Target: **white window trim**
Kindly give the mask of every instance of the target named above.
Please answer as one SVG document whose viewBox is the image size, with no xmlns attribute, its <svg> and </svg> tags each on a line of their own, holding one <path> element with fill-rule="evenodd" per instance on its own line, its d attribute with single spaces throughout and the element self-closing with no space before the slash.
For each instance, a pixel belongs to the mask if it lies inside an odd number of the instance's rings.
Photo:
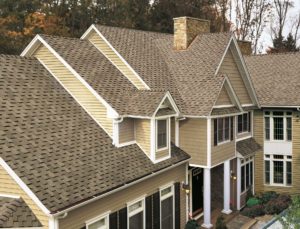
<svg viewBox="0 0 300 229">
<path fill-rule="evenodd" d="M 266 111 L 271 113 L 269 115 L 265 114 L 266 110 L 264 113 L 264 141 L 271 142 L 292 142 L 293 139 L 292 137 L 292 140 L 287 140 L 287 119 L 288 117 L 291 118 L 291 124 L 292 134 L 293 132 L 293 115 L 292 111 L 277 111 L 279 112 L 283 112 L 283 115 L 273 115 L 273 112 L 277 110 L 272 111 L 268 110 Z M 273 118 L 275 117 L 283 117 L 283 135 L 284 139 L 282 140 L 274 140 L 274 123 Z M 266 125 L 265 121 L 265 117 L 269 117 L 270 127 L 270 139 L 268 140 L 266 139 L 265 126 Z M 292 113 L 291 115 L 287 115 L 287 112 L 291 112 Z"/>
<path fill-rule="evenodd" d="M 246 179 L 244 179 L 245 186 L 245 190 L 241 192 L 241 195 L 247 192 L 248 192 L 249 188 L 254 185 L 254 157 L 252 156 L 248 158 L 241 159 L 241 164 L 240 168 L 241 170 L 243 166 L 247 166 L 246 165 L 251 163 L 252 161 L 252 167 L 253 165 L 252 171 L 253 175 L 252 173 L 252 182 L 250 183 L 252 183 L 247 189 L 246 184 Z M 245 176 L 246 178 L 246 174 L 245 172 Z M 251 177 L 250 175 L 249 180 Z M 241 175 L 242 177 L 242 172 Z M 243 159 L 243 163 L 242 161 Z M 245 170 L 246 172 L 246 169 Z"/>
<path fill-rule="evenodd" d="M 223 117 L 217 118 L 217 146 L 225 144 L 231 142 L 231 117 L 227 116 L 225 117 Z M 223 119 L 224 123 L 223 121 L 223 134 L 225 137 L 225 119 L 228 118 L 229 120 L 229 138 L 230 139 L 219 142 L 219 135 L 218 137 L 219 129 L 219 119 Z"/>
<path fill-rule="evenodd" d="M 105 219 L 105 227 L 108 229 L 109 229 L 109 215 L 111 211 L 109 211 L 105 213 L 91 219 L 86 221 L 85 223 L 87 228 L 88 229 L 89 225 L 93 224 L 94 223 L 103 219 Z"/>
<path fill-rule="evenodd" d="M 169 132 L 170 122 L 170 118 L 156 118 L 155 121 L 155 151 L 158 152 L 166 150 L 169 148 L 169 137 L 170 133 Z M 157 139 L 158 135 L 158 121 L 161 120 L 166 120 L 166 147 L 160 148 L 158 148 L 157 142 L 158 143 Z"/>
<path fill-rule="evenodd" d="M 293 155 L 277 154 L 265 154 L 264 157 L 264 185 L 269 186 L 289 187 L 291 187 L 293 186 L 293 180 L 292 178 L 292 183 L 291 185 L 287 185 L 287 169 L 286 162 L 290 162 L 293 163 L 293 158 L 289 159 L 288 156 L 292 156 Z M 278 183 L 274 183 L 274 173 L 273 162 L 275 161 L 282 161 L 283 163 L 283 184 Z M 270 183 L 266 183 L 266 179 L 265 174 L 266 170 L 265 165 L 265 161 L 269 161 L 270 171 L 269 170 L 270 176 Z M 283 156 L 283 159 L 274 159 L 274 155 L 278 155 Z M 269 158 L 266 157 L 266 155 L 269 155 Z M 292 168 L 292 172 L 293 174 L 293 170 Z"/>
<path fill-rule="evenodd" d="M 252 120 L 253 122 L 252 118 L 253 116 L 252 111 L 248 111 L 250 112 L 246 112 L 237 116 L 236 121 L 236 130 L 237 136 L 239 136 L 247 134 L 251 134 L 252 132 Z M 246 114 L 247 114 L 247 127 L 248 125 L 247 129 L 248 129 L 247 131 L 238 132 L 238 116 L 242 115 Z M 249 123 L 248 124 L 249 118 L 249 113 L 250 115 L 250 120 L 251 124 L 250 122 L 251 128 L 250 126 L 251 130 L 249 132 Z"/>
<path fill-rule="evenodd" d="M 162 211 L 161 205 L 162 201 L 172 196 L 173 198 L 173 229 L 174 229 L 175 225 L 175 196 L 174 187 L 174 183 L 173 181 L 170 185 L 170 183 L 164 186 L 160 187 L 159 191 L 160 197 L 160 228 L 162 228 L 162 214 L 161 209 Z M 163 190 L 168 189 L 166 188 L 171 188 L 171 192 L 169 194 L 162 196 L 161 194 Z"/>
<path fill-rule="evenodd" d="M 139 198 L 134 200 L 127 203 L 127 228 L 129 228 L 130 218 L 130 217 L 135 215 L 142 211 L 143 211 L 143 228 L 140 229 L 145 229 L 146 222 L 144 221 L 146 221 L 145 212 L 145 196 L 147 195 L 145 195 Z M 129 212 L 129 207 L 132 205 L 136 204 L 138 202 L 142 202 L 142 207 L 133 211 L 134 212 Z"/>
</svg>

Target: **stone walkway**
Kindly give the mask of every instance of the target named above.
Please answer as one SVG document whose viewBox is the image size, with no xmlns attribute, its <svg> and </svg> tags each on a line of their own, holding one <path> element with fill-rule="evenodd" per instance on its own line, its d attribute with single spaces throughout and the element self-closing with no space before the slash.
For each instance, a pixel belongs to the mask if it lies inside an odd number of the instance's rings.
<svg viewBox="0 0 300 229">
<path fill-rule="evenodd" d="M 244 229 L 251 228 L 256 222 L 256 220 L 239 214 L 236 216 L 227 223 L 227 228 L 230 229 Z"/>
</svg>

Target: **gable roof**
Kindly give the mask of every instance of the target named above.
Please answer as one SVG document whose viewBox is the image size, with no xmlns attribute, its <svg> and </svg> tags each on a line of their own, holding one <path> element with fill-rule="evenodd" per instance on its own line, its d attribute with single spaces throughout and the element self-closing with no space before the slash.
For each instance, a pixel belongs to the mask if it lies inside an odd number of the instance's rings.
<svg viewBox="0 0 300 229">
<path fill-rule="evenodd" d="M 42 228 L 42 225 L 32 211 L 24 201 L 22 198 L 14 198 L 4 197 L 0 196 L 0 228 L 28 228 L 32 227 L 36 228 L 38 227 Z"/>
<path fill-rule="evenodd" d="M 0 120 L 2 128 L 0 130 L 0 156 L 46 207 L 52 213 L 57 212 L 98 196 L 164 169 L 187 160 L 190 156 L 172 144 L 171 158 L 153 165 L 150 160 L 136 144 L 119 148 L 114 147 L 110 138 L 39 62 L 34 58 L 0 55 L 0 106 L 1 116 Z"/>
<path fill-rule="evenodd" d="M 251 77 L 258 96 L 259 101 L 262 107 L 274 107 L 287 106 L 285 107 L 294 106 L 300 106 L 300 96 L 299 92 L 300 88 L 300 53 L 285 53 L 283 54 L 276 54 L 262 55 L 248 56 L 244 56 Z"/>
</svg>

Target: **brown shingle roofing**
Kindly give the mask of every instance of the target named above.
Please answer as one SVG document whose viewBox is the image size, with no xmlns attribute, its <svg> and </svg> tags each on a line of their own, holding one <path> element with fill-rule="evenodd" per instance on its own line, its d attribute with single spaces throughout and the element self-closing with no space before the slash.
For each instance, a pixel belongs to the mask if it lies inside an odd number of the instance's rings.
<svg viewBox="0 0 300 229">
<path fill-rule="evenodd" d="M 258 55 L 256 56 L 246 56 L 244 57 L 251 77 L 260 102 L 261 106 L 300 106 L 300 60 L 300 53 L 286 53 L 284 54 Z"/>
<path fill-rule="evenodd" d="M 42 227 L 41 223 L 40 222 L 29 207 L 27 205 L 22 198 L 15 198 L 1 197 L 0 195 L 0 228 L 20 228 L 27 227 L 25 228 L 34 227 Z"/>
<path fill-rule="evenodd" d="M 262 148 L 255 140 L 254 138 L 247 138 L 249 139 L 242 140 L 237 142 L 236 147 L 237 152 L 239 152 L 242 156 L 246 158 L 247 157 L 253 155 L 259 150 Z"/>
<path fill-rule="evenodd" d="M 129 29 L 96 25 L 97 28 L 113 46 L 126 60 L 150 87 L 152 89 L 164 89 L 170 91 L 181 111 L 185 115 L 193 115 L 198 116 L 209 115 L 215 100 L 219 92 L 222 82 L 219 78 L 214 75 L 232 36 L 232 33 L 210 33 L 198 35 L 190 46 L 186 51 L 177 51 L 173 50 L 173 35 L 169 34 L 156 33 Z"/>
<path fill-rule="evenodd" d="M 50 74 L 35 58 L 28 58 L 0 55 L 0 156 L 13 170 L 51 212 L 55 212 L 102 194 L 128 183 L 190 158 L 187 154 L 176 147 L 172 146 L 171 158 L 154 165 L 136 144 L 120 148 L 114 147 L 110 138 Z"/>
</svg>

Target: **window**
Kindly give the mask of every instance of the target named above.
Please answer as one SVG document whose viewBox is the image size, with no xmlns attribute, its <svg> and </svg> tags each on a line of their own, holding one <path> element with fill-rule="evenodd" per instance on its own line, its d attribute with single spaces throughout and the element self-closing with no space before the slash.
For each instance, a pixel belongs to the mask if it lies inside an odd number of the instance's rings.
<svg viewBox="0 0 300 229">
<path fill-rule="evenodd" d="M 278 141 L 291 141 L 292 139 L 292 112 L 274 111 L 266 111 L 264 121 L 265 119 L 265 140 Z"/>
<path fill-rule="evenodd" d="M 241 115 L 238 115 L 237 121 L 238 133 L 243 133 L 252 131 L 251 130 L 251 112 L 247 112 L 249 113 L 245 113 Z"/>
<path fill-rule="evenodd" d="M 226 117 L 224 118 L 219 118 L 214 120 L 214 131 L 215 145 L 218 143 L 226 142 L 230 140 L 231 135 L 233 135 L 232 131 L 230 130 L 233 128 L 231 124 L 233 122 L 233 118 Z"/>
<path fill-rule="evenodd" d="M 107 229 L 109 228 L 108 223 L 108 215 L 104 216 L 100 216 L 87 222 L 86 221 L 87 229 Z"/>
<path fill-rule="evenodd" d="M 128 221 L 129 229 L 143 229 L 144 227 L 144 200 L 140 200 L 130 205 L 128 205 Z"/>
<path fill-rule="evenodd" d="M 292 185 L 292 156 L 280 155 L 265 155 L 265 182 L 266 184 L 275 185 L 281 185 L 288 186 Z"/>
<path fill-rule="evenodd" d="M 168 187 L 161 190 L 160 191 L 161 210 L 160 215 L 161 213 L 161 228 L 168 229 L 173 229 L 174 227 L 174 193 L 174 189 L 173 185 Z"/>
<path fill-rule="evenodd" d="M 168 120 L 166 119 L 161 119 L 163 120 L 158 120 L 156 121 L 157 137 L 157 150 L 166 148 L 168 143 L 168 135 L 167 137 L 168 129 Z"/>
<path fill-rule="evenodd" d="M 247 190 L 251 185 L 252 187 L 253 181 L 253 157 L 251 157 L 246 159 L 241 160 L 241 192 L 243 192 Z"/>
</svg>

